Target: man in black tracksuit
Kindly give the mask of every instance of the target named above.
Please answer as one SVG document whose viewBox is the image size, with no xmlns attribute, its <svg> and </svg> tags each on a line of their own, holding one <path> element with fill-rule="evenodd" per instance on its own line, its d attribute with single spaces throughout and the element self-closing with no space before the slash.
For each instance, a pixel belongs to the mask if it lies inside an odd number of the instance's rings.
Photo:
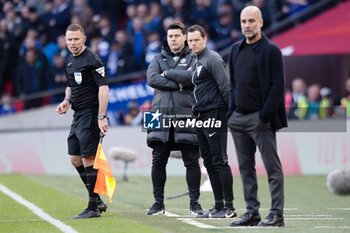
<svg viewBox="0 0 350 233">
<path fill-rule="evenodd" d="M 72 54 L 68 59 L 67 63 L 66 72 L 68 82 L 65 94 L 65 99 L 57 106 L 56 111 L 59 114 L 64 114 L 68 111 L 70 104 L 75 113 L 67 141 L 68 143 L 68 152 L 72 164 L 77 170 L 88 191 L 89 197 L 88 207 L 82 212 L 72 218 L 77 219 L 85 218 L 100 217 L 102 211 L 106 211 L 107 207 L 100 198 L 94 191 L 98 170 L 93 168 L 94 163 L 100 136 L 100 132 L 105 135 L 108 129 L 108 121 L 105 114 L 107 109 L 109 88 L 108 89 L 107 80 L 105 74 L 105 68 L 98 56 L 85 46 L 86 37 L 83 28 L 77 24 L 72 24 L 67 28 L 65 37 L 68 48 Z"/>
<path fill-rule="evenodd" d="M 162 51 L 153 58 L 147 70 L 147 84 L 155 89 L 152 104 L 152 112 L 158 111 L 169 120 L 173 121 L 186 120 L 187 117 L 193 118 L 192 110 L 193 98 L 193 85 L 191 81 L 192 68 L 195 60 L 186 43 L 185 26 L 181 23 L 173 23 L 167 27 L 167 41 L 164 45 Z M 171 150 L 180 150 L 186 169 L 186 179 L 189 191 L 190 203 L 190 214 L 203 214 L 202 208 L 198 202 L 200 186 L 200 181 L 201 175 L 198 161 L 199 157 L 198 143 L 195 130 L 194 128 L 171 127 L 167 128 L 163 127 L 162 129 L 156 129 L 148 130 L 147 141 L 148 146 L 153 148 L 152 157 L 152 176 L 153 191 L 155 202 L 151 208 L 147 211 L 146 215 L 164 214 L 164 189 L 166 178 L 166 166 Z"/>
<path fill-rule="evenodd" d="M 215 200 L 215 207 L 206 214 L 198 216 L 200 218 L 231 218 L 237 215 L 233 206 L 233 180 L 231 170 L 228 164 L 228 159 L 226 151 L 227 141 L 227 122 L 226 115 L 229 103 L 229 82 L 222 58 L 219 54 L 205 47 L 207 39 L 204 29 L 198 25 L 192 25 L 187 32 L 187 40 L 190 48 L 197 56 L 197 61 L 193 72 L 192 81 L 195 85 L 194 94 L 195 100 L 193 108 L 193 112 L 197 117 L 197 121 L 217 121 L 221 122 L 220 126 L 207 128 L 203 127 L 197 127 L 197 134 L 201 155 L 204 160 L 204 164 L 207 170 L 213 191 Z"/>
</svg>

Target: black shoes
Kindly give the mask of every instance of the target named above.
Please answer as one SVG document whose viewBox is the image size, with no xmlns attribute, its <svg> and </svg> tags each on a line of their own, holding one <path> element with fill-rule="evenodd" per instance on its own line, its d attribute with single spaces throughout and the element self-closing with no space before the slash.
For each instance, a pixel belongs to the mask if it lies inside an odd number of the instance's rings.
<svg viewBox="0 0 350 233">
<path fill-rule="evenodd" d="M 103 201 L 103 200 L 99 198 L 97 201 L 97 208 L 94 212 L 94 210 L 86 209 L 82 212 L 76 216 L 72 217 L 72 219 L 80 219 L 87 218 L 100 217 L 102 212 L 106 212 L 107 208 L 107 206 Z"/>
<path fill-rule="evenodd" d="M 285 225 L 283 215 L 273 214 L 275 213 L 270 213 L 266 218 L 265 220 L 260 222 L 258 225 L 258 226 L 265 227 L 281 227 Z"/>
<path fill-rule="evenodd" d="M 225 207 L 223 210 L 224 214 L 225 212 L 225 217 L 223 218 L 233 218 L 237 216 L 237 214 L 234 208 L 232 209 L 233 208 L 229 208 Z"/>
<path fill-rule="evenodd" d="M 87 209 L 85 209 L 85 210 L 76 216 L 72 217 L 72 219 L 81 219 L 90 218 L 99 217 L 101 216 L 100 211 L 99 209 L 96 209 L 96 211 L 91 210 Z"/>
<path fill-rule="evenodd" d="M 199 205 L 198 201 L 192 201 L 190 202 L 189 215 L 203 215 L 204 213 L 203 208 L 202 210 L 200 203 Z"/>
<path fill-rule="evenodd" d="M 146 213 L 146 215 L 160 215 L 165 214 L 165 207 L 163 202 L 161 201 L 156 201 L 152 206 Z M 204 213 L 198 201 L 191 201 L 189 210 L 190 210 L 189 214 L 192 215 L 201 215 Z"/>
<path fill-rule="evenodd" d="M 229 226 L 233 227 L 240 226 L 257 226 L 261 220 L 261 218 L 259 214 L 258 213 L 254 213 L 246 212 L 242 217 L 242 218 L 236 221 L 233 221 Z"/>
<path fill-rule="evenodd" d="M 100 213 L 105 212 L 106 212 L 108 206 L 104 203 L 102 199 L 99 199 L 97 203 L 97 208 L 99 209 Z"/>
<path fill-rule="evenodd" d="M 211 212 L 215 211 L 213 212 L 217 212 L 220 211 L 214 208 L 212 210 L 211 208 L 208 212 L 201 215 L 198 215 L 197 218 L 209 218 L 209 216 L 211 213 Z"/>
<path fill-rule="evenodd" d="M 209 218 L 232 218 L 237 216 L 237 214 L 235 210 L 235 209 L 224 207 L 225 208 L 219 211 L 215 209 L 209 214 Z"/>
<path fill-rule="evenodd" d="M 248 212 L 244 214 L 242 218 L 237 221 L 233 222 L 229 225 L 233 227 L 238 226 L 250 226 L 269 227 L 281 227 L 285 225 L 283 215 L 280 215 L 272 213 L 269 214 L 264 221 L 261 221 L 261 216 L 257 213 L 252 213 Z"/>
<path fill-rule="evenodd" d="M 157 201 L 152 205 L 152 206 L 146 213 L 146 215 L 160 215 L 165 214 L 165 207 L 163 202 Z"/>
<path fill-rule="evenodd" d="M 206 213 L 202 215 L 198 215 L 197 218 L 233 218 L 237 216 L 237 214 L 234 208 L 229 208 L 225 207 L 224 209 L 220 210 L 214 208 L 210 210 Z"/>
</svg>

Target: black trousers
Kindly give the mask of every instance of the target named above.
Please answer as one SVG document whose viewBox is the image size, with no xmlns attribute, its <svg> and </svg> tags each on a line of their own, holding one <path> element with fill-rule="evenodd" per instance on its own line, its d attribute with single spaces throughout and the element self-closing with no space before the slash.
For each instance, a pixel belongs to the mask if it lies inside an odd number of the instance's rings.
<svg viewBox="0 0 350 233">
<path fill-rule="evenodd" d="M 214 128 L 197 128 L 197 137 L 199 144 L 201 155 L 204 161 L 204 164 L 207 170 L 213 191 L 216 205 L 217 209 L 217 203 L 223 203 L 223 199 L 228 204 L 232 203 L 233 199 L 233 180 L 231 170 L 228 164 L 228 159 L 226 151 L 227 145 L 227 126 L 226 111 L 208 111 L 210 112 L 200 113 L 196 120 L 205 121 L 209 119 L 213 119 L 221 121 L 221 128 Z M 222 208 L 224 206 L 219 204 L 219 208 Z"/>
<path fill-rule="evenodd" d="M 152 164 L 152 169 L 151 174 L 153 186 L 153 194 L 156 201 L 164 201 L 164 188 L 166 180 L 166 167 L 170 153 L 172 147 L 173 149 L 175 144 L 173 132 L 171 132 L 169 137 L 169 141 L 165 143 L 159 142 L 154 144 L 152 155 L 153 155 Z M 188 187 L 189 192 L 189 196 L 191 200 L 198 200 L 200 193 L 200 182 L 201 176 L 199 164 L 198 160 L 199 158 L 199 151 L 198 146 L 189 144 L 177 144 L 176 147 L 181 149 L 182 157 L 186 170 L 186 179 Z"/>
<path fill-rule="evenodd" d="M 276 138 L 276 132 L 271 128 L 271 124 L 262 122 L 259 117 L 259 112 L 247 114 L 242 114 L 234 111 L 230 118 L 228 124 L 231 130 L 235 146 L 243 188 L 247 211 L 250 212 L 258 212 L 260 205 L 257 193 L 258 189 L 257 184 L 257 180 L 255 166 L 255 157 L 256 147 L 258 147 L 261 154 L 263 163 L 267 173 L 271 199 L 271 207 L 270 212 L 281 215 L 283 214 L 284 202 L 284 177 L 280 160 L 277 153 Z"/>
</svg>

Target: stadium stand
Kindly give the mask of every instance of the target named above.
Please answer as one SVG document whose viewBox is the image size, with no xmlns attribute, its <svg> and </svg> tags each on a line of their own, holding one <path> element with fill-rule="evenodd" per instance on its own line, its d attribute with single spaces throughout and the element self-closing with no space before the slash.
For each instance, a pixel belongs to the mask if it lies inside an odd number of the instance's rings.
<svg viewBox="0 0 350 233">
<path fill-rule="evenodd" d="M 262 9 L 264 20 L 264 32 L 269 36 L 276 35 L 314 17 L 320 13 L 343 2 L 339 0 L 323 0 L 319 1 L 309 0 L 302 1 L 286 0 L 273 0 L 269 1 L 259 0 L 194 0 L 190 1 L 178 0 L 164 1 L 120 0 L 116 1 L 104 0 L 99 4 L 91 0 L 50 0 L 40 1 L 0 1 L 0 92 L 1 100 L 0 115 L 8 114 L 37 107 L 59 102 L 62 97 L 66 80 L 63 76 L 62 64 L 66 59 L 69 53 L 65 47 L 64 34 L 65 28 L 71 23 L 80 23 L 85 27 L 88 41 L 87 45 L 101 57 L 107 68 L 110 84 L 117 86 L 128 83 L 132 85 L 145 81 L 145 69 L 149 61 L 160 48 L 161 41 L 166 37 L 164 27 L 173 20 L 178 20 L 183 22 L 188 26 L 196 23 L 204 26 L 209 34 L 208 46 L 217 50 L 225 58 L 232 43 L 242 38 L 239 23 L 239 13 L 242 8 L 250 3 Z M 127 109 L 125 104 L 120 112 L 116 113 L 116 124 L 123 124 L 123 116 Z M 31 52 L 34 51 L 33 61 L 28 61 Z M 139 100 L 139 105 L 152 98 Z"/>
</svg>

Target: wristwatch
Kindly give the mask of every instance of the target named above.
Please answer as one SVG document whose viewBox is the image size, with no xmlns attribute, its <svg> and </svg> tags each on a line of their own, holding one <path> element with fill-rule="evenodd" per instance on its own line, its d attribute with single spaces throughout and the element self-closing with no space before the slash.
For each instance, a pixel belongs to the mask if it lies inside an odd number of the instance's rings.
<svg viewBox="0 0 350 233">
<path fill-rule="evenodd" d="M 107 117 L 105 116 L 107 115 L 99 114 L 98 116 L 99 121 L 100 120 L 101 120 Z"/>
</svg>

